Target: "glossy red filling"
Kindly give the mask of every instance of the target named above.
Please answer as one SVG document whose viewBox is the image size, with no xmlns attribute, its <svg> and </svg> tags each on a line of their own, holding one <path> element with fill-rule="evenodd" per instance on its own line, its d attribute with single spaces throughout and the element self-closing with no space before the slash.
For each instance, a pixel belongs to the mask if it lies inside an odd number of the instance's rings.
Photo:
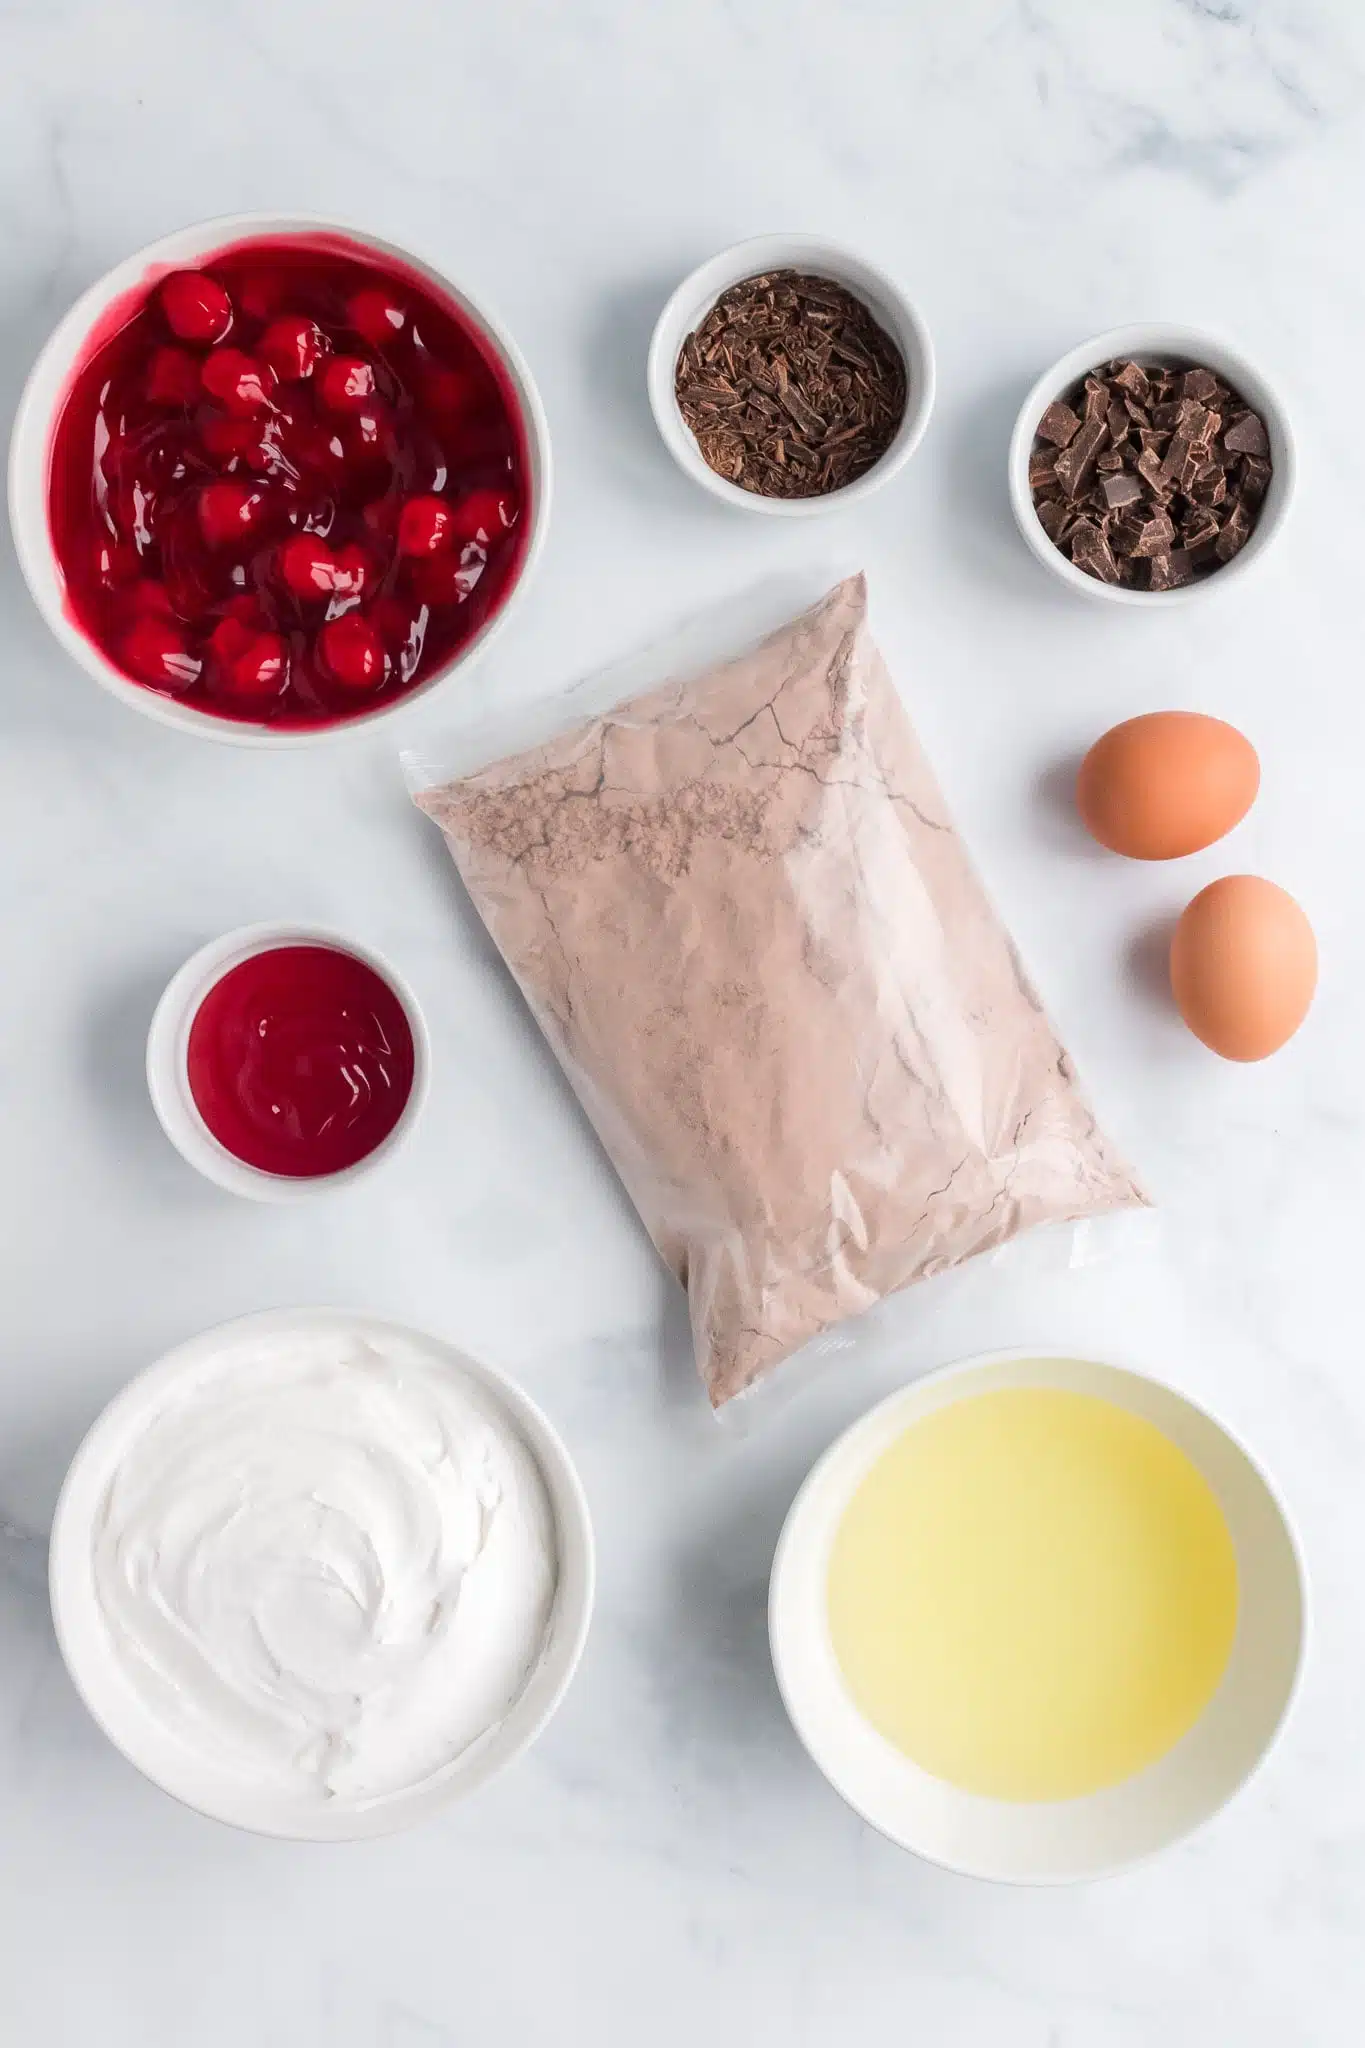
<svg viewBox="0 0 1365 2048">
<path fill-rule="evenodd" d="M 506 598 L 523 562 L 530 518 L 528 460 L 520 410 L 504 372 L 470 323 L 415 276 L 336 237 L 247 242 L 143 286 L 107 314 L 62 406 L 51 448 L 49 520 L 72 617 L 99 649 L 129 679 L 219 717 L 292 728 L 336 723 L 403 696 L 460 651 Z"/>
<path fill-rule="evenodd" d="M 370 1155 L 395 1128 L 412 1092 L 415 1064 L 413 1037 L 404 1008 L 390 986 L 361 959 L 329 947 L 300 945 L 274 948 L 253 956 L 227 972 L 207 993 L 191 1023 L 187 1059 L 191 1095 L 208 1130 L 237 1159 L 268 1174 L 305 1179 L 339 1172 Z"/>
</svg>

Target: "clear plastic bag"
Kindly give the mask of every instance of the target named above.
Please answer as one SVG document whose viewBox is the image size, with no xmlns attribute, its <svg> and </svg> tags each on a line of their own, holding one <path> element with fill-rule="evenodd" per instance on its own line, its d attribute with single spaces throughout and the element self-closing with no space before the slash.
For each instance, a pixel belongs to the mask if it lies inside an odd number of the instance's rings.
<svg viewBox="0 0 1365 2048">
<path fill-rule="evenodd" d="M 948 1270 L 1034 1226 L 1146 1206 L 1140 1187 L 1097 1125 L 1010 941 L 984 894 L 867 627 L 865 581 L 854 576 L 743 656 L 637 696 L 513 757 L 416 791 L 416 802 L 441 826 L 469 893 L 606 1147 L 661 1255 L 688 1291 L 698 1367 L 717 1408 L 823 1332 L 908 1284 Z"/>
</svg>

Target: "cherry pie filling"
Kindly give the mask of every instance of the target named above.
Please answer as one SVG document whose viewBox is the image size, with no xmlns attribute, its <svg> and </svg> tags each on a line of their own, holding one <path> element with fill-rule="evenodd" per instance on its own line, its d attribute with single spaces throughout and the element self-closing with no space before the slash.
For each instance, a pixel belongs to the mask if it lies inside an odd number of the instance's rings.
<svg viewBox="0 0 1365 2048">
<path fill-rule="evenodd" d="M 335 724 L 407 694 L 466 646 L 509 594 L 523 563 L 529 521 L 527 439 L 508 377 L 472 324 L 422 280 L 338 237 L 245 242 L 140 289 L 109 312 L 70 388 L 53 435 L 49 519 L 71 616 L 128 679 L 222 718 L 289 728 Z"/>
</svg>

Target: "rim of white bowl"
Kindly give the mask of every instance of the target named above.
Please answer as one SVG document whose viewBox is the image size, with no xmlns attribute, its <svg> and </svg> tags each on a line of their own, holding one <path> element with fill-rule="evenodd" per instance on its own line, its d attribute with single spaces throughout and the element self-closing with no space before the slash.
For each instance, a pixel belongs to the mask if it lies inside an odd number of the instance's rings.
<svg viewBox="0 0 1365 2048">
<path fill-rule="evenodd" d="M 456 1803 L 520 1758 L 537 1741 L 563 1702 L 580 1664 L 591 1624 L 596 1588 L 595 1539 L 587 1496 L 575 1463 L 554 1424 L 510 1374 L 449 1341 L 378 1316 L 328 1307 L 264 1310 L 214 1327 L 173 1348 L 131 1378 L 98 1415 L 71 1460 L 56 1504 L 49 1547 L 49 1595 L 57 1643 L 72 1683 L 95 1723 L 128 1761 L 169 1797 L 214 1821 L 278 1839 L 320 1841 L 358 1840 L 394 1833 Z M 232 1813 L 174 1783 L 176 1754 L 146 1719 L 138 1740 L 129 1740 L 115 1706 L 117 1682 L 100 1633 L 90 1578 L 90 1529 L 112 1467 L 144 1417 L 186 1375 L 211 1362 L 231 1340 L 332 1328 L 349 1333 L 386 1334 L 430 1346 L 503 1406 L 536 1460 L 550 1496 L 559 1544 L 559 1584 L 541 1655 L 513 1706 L 496 1729 L 434 1776 L 368 1808 L 282 1821 L 262 1809 Z M 169 1768 L 158 1768 L 157 1756 L 171 1759 Z"/>
<path fill-rule="evenodd" d="M 1300 1540 L 1279 1487 L 1237 1434 L 1200 1403 L 1128 1358 L 1043 1344 L 980 1353 L 936 1368 L 881 1399 L 843 1431 L 816 1460 L 792 1502 L 776 1546 L 769 1589 L 769 1641 L 776 1682 L 793 1730 L 810 1760 L 849 1807 L 892 1844 L 939 1868 L 984 1881 L 1039 1887 L 1093 1881 L 1137 1866 L 1203 1829 L 1257 1778 L 1279 1744 L 1301 1689 L 1310 1639 L 1309 1580 Z M 808 1659 L 793 1648 L 799 1627 L 818 1629 L 820 1662 L 837 1671 L 823 1605 L 824 1571 L 833 1534 L 858 1483 L 880 1454 L 920 1415 L 968 1396 L 961 1383 L 1004 1373 L 987 1384 L 1067 1384 L 1066 1369 L 1144 1390 L 1154 1407 L 1183 1412 L 1212 1440 L 1221 1444 L 1257 1489 L 1292 1589 L 1294 1642 L 1292 1662 L 1272 1719 L 1245 1768 L 1189 1819 L 1129 1852 L 1084 1860 L 1003 1867 L 980 1855 L 956 1855 L 927 1846 L 849 1782 L 847 1753 L 816 1726 Z M 866 1724 L 838 1677 L 839 1716 L 880 1770 L 934 1787 L 936 1796 L 978 1820 L 987 1809 L 1039 1815 L 1038 1838 L 1058 1840 L 1055 1830 L 1094 1800 L 1109 1804 L 1126 1793 L 1148 1803 L 1158 1774 L 1180 1768 L 1182 1756 L 1217 1708 L 1245 1637 L 1239 1547 L 1239 1613 L 1232 1657 L 1218 1689 L 1197 1721 L 1171 1750 L 1133 1778 L 1084 1799 L 1026 1805 L 986 1800 L 929 1777 Z M 1219 1485 L 1187 1443 L 1178 1443 L 1214 1490 L 1236 1542 L 1236 1530 Z M 1009 1379 L 1013 1368 L 1035 1365 L 1063 1368 L 1061 1380 Z M 1142 1405 L 1120 1402 L 1131 1413 L 1145 1414 L 1175 1443 L 1178 1439 Z M 833 1502 L 819 1499 L 840 1472 Z M 812 1622 L 811 1602 L 819 1601 L 820 1623 Z"/>
<path fill-rule="evenodd" d="M 349 1187 L 384 1165 L 410 1137 L 423 1112 L 430 1089 L 432 1057 L 430 1035 L 422 1008 L 408 981 L 385 955 L 342 932 L 309 923 L 267 922 L 244 927 L 210 941 L 189 958 L 170 980 L 155 1009 L 147 1038 L 146 1073 L 150 1097 L 163 1130 L 187 1164 L 227 1192 L 267 1204 L 296 1204 Z M 313 945 L 344 953 L 367 966 L 382 979 L 402 1005 L 412 1035 L 414 1059 L 412 1088 L 397 1123 L 375 1149 L 347 1168 L 330 1174 L 295 1178 L 270 1174 L 241 1161 L 215 1138 L 198 1111 L 189 1082 L 187 1053 L 192 1021 L 210 990 L 234 967 L 251 958 L 290 945 Z"/>
<path fill-rule="evenodd" d="M 1132 323 L 1104 331 L 1071 348 L 1036 379 L 1021 407 L 1009 443 L 1007 470 L 1011 504 L 1020 533 L 1034 556 L 1066 585 L 1087 598 L 1153 609 L 1202 600 L 1216 591 L 1225 591 L 1259 562 L 1284 524 L 1296 491 L 1297 449 L 1287 409 L 1262 371 L 1222 336 L 1178 323 Z M 1255 529 L 1234 559 L 1208 576 L 1167 592 L 1154 592 L 1106 584 L 1077 568 L 1048 537 L 1037 517 L 1028 483 L 1028 461 L 1037 424 L 1048 404 L 1075 386 L 1091 368 L 1121 355 L 1141 360 L 1167 356 L 1220 373 L 1265 421 L 1271 449 L 1272 475 Z"/>
<path fill-rule="evenodd" d="M 544 551 L 553 494 L 553 465 L 548 417 L 528 363 L 505 323 L 481 297 L 476 298 L 420 252 L 343 218 L 307 213 L 247 212 L 189 224 L 128 255 L 85 289 L 47 337 L 27 377 L 12 426 L 8 464 L 8 510 L 16 553 L 33 602 L 58 643 L 87 674 L 119 700 L 162 725 L 223 744 L 247 748 L 283 749 L 332 744 L 359 736 L 416 708 L 482 657 L 523 602 Z M 505 371 L 520 409 L 530 471 L 531 527 L 516 580 L 477 634 L 445 664 L 408 693 L 349 718 L 309 728 L 286 728 L 217 717 L 140 684 L 123 674 L 68 616 L 46 514 L 51 448 L 56 422 L 85 342 L 105 308 L 158 270 L 190 265 L 258 236 L 333 235 L 402 265 L 451 303 L 477 328 Z"/>
<path fill-rule="evenodd" d="M 681 470 L 715 497 L 736 509 L 784 518 L 801 518 L 847 509 L 883 487 L 904 467 L 921 442 L 933 408 L 936 376 L 930 331 L 918 308 L 890 274 L 857 251 L 823 238 L 794 233 L 776 233 L 748 238 L 718 253 L 689 273 L 675 289 L 658 317 L 649 346 L 646 376 L 650 405 L 662 439 Z M 908 393 L 906 413 L 889 448 L 867 473 L 841 489 L 810 499 L 772 499 L 747 491 L 716 474 L 705 461 L 677 403 L 674 386 L 676 364 L 684 340 L 726 289 L 746 278 L 779 268 L 803 268 L 843 285 L 863 301 L 900 348 L 907 370 Z"/>
</svg>

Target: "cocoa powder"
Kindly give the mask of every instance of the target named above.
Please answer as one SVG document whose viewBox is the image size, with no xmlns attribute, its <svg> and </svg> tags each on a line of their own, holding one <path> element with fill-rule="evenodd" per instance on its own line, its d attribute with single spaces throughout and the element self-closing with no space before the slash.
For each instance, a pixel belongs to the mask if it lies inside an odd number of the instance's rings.
<svg viewBox="0 0 1365 2048">
<path fill-rule="evenodd" d="M 660 1253 L 688 1291 L 699 1369 L 718 1407 L 831 1324 L 1044 1221 L 1079 1218 L 1144 1201 L 1131 1173 L 1101 1133 L 1005 932 L 989 906 L 866 626 L 866 584 L 855 577 L 741 659 L 638 698 L 525 754 L 424 794 L 417 801 L 441 825 L 470 894 L 607 1148 Z"/>
</svg>

